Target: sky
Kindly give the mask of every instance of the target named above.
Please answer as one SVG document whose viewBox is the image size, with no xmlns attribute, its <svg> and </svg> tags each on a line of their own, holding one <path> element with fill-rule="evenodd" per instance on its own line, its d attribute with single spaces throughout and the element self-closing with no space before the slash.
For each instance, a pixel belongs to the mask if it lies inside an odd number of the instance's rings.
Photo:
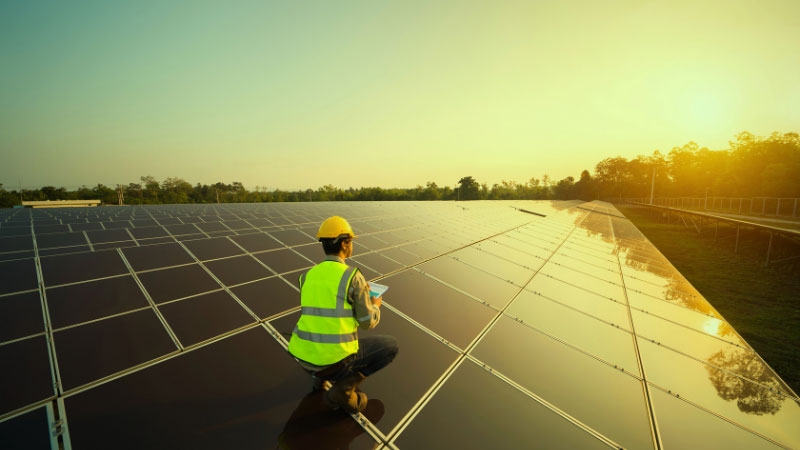
<svg viewBox="0 0 800 450">
<path fill-rule="evenodd" d="M 324 186 L 410 188 L 430 182 L 451 187 L 466 175 L 490 186 L 504 180 L 522 183 L 547 175 L 555 181 L 590 171 L 604 158 L 666 153 L 691 141 L 713 150 L 726 150 L 739 132 L 748 131 L 758 136 L 800 131 L 800 0 L 554 1 L 270 1 L 140 0 L 132 1 L 0 1 L 0 181 L 6 189 L 134 184 L 144 176 L 181 178 L 193 184 L 242 182 L 246 188 L 297 190 Z"/>
</svg>

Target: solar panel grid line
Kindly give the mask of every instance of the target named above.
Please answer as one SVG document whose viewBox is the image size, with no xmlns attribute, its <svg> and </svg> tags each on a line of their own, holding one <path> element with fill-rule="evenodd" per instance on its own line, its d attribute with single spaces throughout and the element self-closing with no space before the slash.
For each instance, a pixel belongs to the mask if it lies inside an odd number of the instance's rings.
<svg viewBox="0 0 800 450">
<path fill-rule="evenodd" d="M 634 336 L 632 340 L 634 346 L 636 358 L 640 373 L 644 381 L 643 385 L 645 389 L 645 400 L 648 413 L 650 417 L 651 434 L 657 449 L 663 448 L 663 444 L 661 434 L 659 431 L 658 423 L 653 406 L 653 401 L 648 387 L 647 378 L 647 373 L 644 366 L 638 344 L 636 325 L 631 311 L 630 302 L 628 299 L 627 289 L 625 289 L 625 278 L 622 272 L 623 263 L 619 260 L 619 256 L 617 253 L 617 260 L 619 267 L 619 278 L 623 288 L 623 293 L 627 309 L 630 328 Z M 608 221 L 612 238 L 614 238 L 614 231 L 613 222 L 609 214 Z"/>
<path fill-rule="evenodd" d="M 636 271 L 633 271 L 631 274 L 627 273 L 625 266 L 623 266 L 623 276 L 631 280 L 637 281 L 649 286 L 651 286 L 655 288 L 659 288 L 663 287 L 663 284 L 656 284 L 655 282 L 636 276 Z M 688 288 L 692 287 L 685 281 L 678 278 L 673 278 L 672 280 L 679 285 L 683 285 Z"/>
<path fill-rule="evenodd" d="M 182 351 L 184 348 L 174 331 L 158 309 L 155 302 L 135 271 L 122 250 L 118 249 L 117 251 L 127 269 L 135 282 L 147 300 L 149 306 L 153 311 L 169 336 L 178 349 Z"/>
<path fill-rule="evenodd" d="M 136 245 L 137 247 L 141 246 L 141 244 L 137 238 L 133 235 L 129 227 L 124 228 L 124 229 L 127 234 Z"/>
<path fill-rule="evenodd" d="M 541 329 L 522 319 L 505 312 L 503 313 L 505 317 L 515 321 L 533 331 L 543 336 L 580 353 L 601 363 L 617 371 L 640 381 L 644 381 L 640 374 L 635 373 L 612 361 L 606 359 L 596 354 L 590 352 L 558 336 Z M 632 335 L 628 330 L 620 330 Z"/>
<path fill-rule="evenodd" d="M 637 337 L 645 340 L 684 357 L 695 361 L 704 366 L 708 366 L 734 377 L 761 387 L 776 394 L 796 401 L 800 401 L 799 397 L 791 392 L 787 392 L 785 384 L 781 386 L 785 389 L 775 389 L 774 387 L 740 373 L 710 362 L 688 353 L 676 347 L 671 346 L 650 338 L 646 335 L 638 334 Z M 750 349 L 747 349 L 750 357 L 760 359 L 759 355 Z M 668 388 L 662 386 L 651 380 L 647 380 L 650 384 L 658 386 L 661 388 L 669 390 Z M 761 361 L 766 367 L 766 362 Z"/>
<path fill-rule="evenodd" d="M 579 243 L 572 241 L 562 249 L 570 253 L 562 252 L 562 256 L 568 259 L 576 261 L 580 264 L 590 264 L 599 267 L 615 267 L 617 259 L 613 249 L 606 247 L 601 250 L 584 246 Z"/>
<path fill-rule="evenodd" d="M 254 319 L 254 321 L 247 323 L 212 336 L 184 346 L 179 352 L 183 352 L 194 349 L 194 348 L 203 347 L 229 337 L 251 329 L 263 322 L 259 319 Z M 149 368 L 152 364 L 148 364 Z"/>
<path fill-rule="evenodd" d="M 465 295 L 473 300 L 486 306 L 494 310 L 498 311 L 502 309 L 502 307 L 498 307 L 493 305 L 489 302 L 480 298 L 473 294 L 467 291 L 457 287 L 431 274 L 420 269 L 415 267 L 414 270 L 418 271 L 423 275 L 455 291 Z M 513 297 L 507 301 L 506 304 L 515 298 Z"/>
<path fill-rule="evenodd" d="M 537 296 L 571 310 L 586 317 L 612 327 L 629 332 L 631 330 L 620 328 L 623 324 L 617 323 L 604 319 L 572 305 L 546 295 L 540 292 L 532 290 L 527 287 L 523 290 Z M 509 316 L 522 323 L 525 323 L 522 318 L 508 314 Z M 622 303 L 614 301 L 615 304 L 620 304 Z M 605 298 L 602 300 L 610 300 Z"/>
<path fill-rule="evenodd" d="M 654 317 L 661 321 L 674 324 L 676 326 L 682 327 L 691 332 L 696 333 L 701 336 L 717 340 L 723 343 L 727 344 L 746 350 L 752 350 L 751 348 L 721 337 L 714 334 L 710 334 L 702 330 L 697 329 L 680 322 L 661 315 L 655 314 L 643 309 L 631 306 L 631 310 Z M 728 325 L 727 322 L 722 321 L 722 323 Z M 739 339 L 740 343 L 745 341 Z M 652 339 L 654 343 L 657 340 Z M 639 335 L 644 337 L 640 332 Z M 661 345 L 660 341 L 657 342 Z"/>
<path fill-rule="evenodd" d="M 634 246 L 628 245 L 625 254 L 635 254 L 639 258 L 649 267 L 658 268 L 663 271 L 669 271 L 671 276 L 674 270 L 671 265 L 667 263 L 664 257 L 659 254 L 649 253 L 651 254 L 645 254 Z M 678 279 L 685 281 L 679 275 Z M 655 256 L 660 256 L 657 258 L 653 257 Z M 619 250 L 618 253 L 622 253 Z"/>
<path fill-rule="evenodd" d="M 454 373 L 465 358 L 466 353 L 459 350 L 459 355 L 453 362 L 442 371 L 442 373 L 420 397 L 411 407 L 408 411 L 389 432 L 385 434 L 385 442 L 390 443 L 396 440 L 416 417 L 432 399 L 436 392 L 438 392 L 450 377 Z"/>
<path fill-rule="evenodd" d="M 0 347 L 15 344 L 33 338 L 42 337 L 46 339 L 47 338 L 47 334 L 45 330 L 41 330 L 43 331 L 32 334 L 21 336 L 6 340 L 7 341 L 0 342 Z"/>
<path fill-rule="evenodd" d="M 455 371 L 464 359 L 480 341 L 504 313 L 513 300 L 525 287 L 520 287 L 520 289 L 506 304 L 502 309 L 498 310 L 482 301 L 480 301 L 491 309 L 498 311 L 485 327 L 484 327 L 466 347 L 463 351 L 460 351 L 459 356 L 451 366 L 423 396 L 417 404 L 397 426 L 387 436 L 390 440 L 394 440 L 419 412 L 430 399 L 433 395 Z M 420 327 L 430 333 L 434 333 L 415 321 L 413 321 L 414 324 Z M 452 345 L 446 340 L 440 338 L 446 345 Z M 425 273 L 415 267 L 411 270 L 417 270 L 425 275 Z M 529 280 L 535 276 L 537 272 L 534 272 Z M 406 320 L 412 321 L 408 316 Z M 475 298 L 467 294 L 471 298 Z M 514 229 L 505 231 L 512 231 Z M 435 280 L 437 278 L 431 277 Z"/>
<path fill-rule="evenodd" d="M 552 262 L 549 260 L 555 255 L 559 254 L 561 246 L 553 249 L 551 256 L 542 266 L 538 272 L 532 276 L 524 290 L 532 291 L 537 295 L 547 299 L 557 304 L 564 306 L 589 318 L 619 329 L 619 325 L 602 319 L 587 312 L 573 307 L 560 301 L 548 297 L 539 292 L 532 290 L 529 286 L 538 274 L 557 280 L 561 282 L 597 295 L 594 291 L 589 290 L 582 286 L 560 279 L 540 271 Z M 589 214 L 585 214 L 575 219 L 572 230 L 569 235 L 564 236 L 564 240 L 562 241 L 562 245 L 569 241 L 574 232 L 578 229 L 579 225 L 587 218 Z M 602 297 L 616 303 L 620 303 L 612 298 Z M 545 330 L 539 330 L 544 333 L 550 335 Z M 516 318 L 519 322 L 523 323 L 522 319 Z M 628 332 L 626 329 L 621 330 Z M 581 349 L 582 353 L 585 350 Z"/>
<path fill-rule="evenodd" d="M 58 400 L 54 395 L 54 398 L 39 401 L 13 411 L 4 414 L 0 414 L 0 424 L 20 417 L 38 410 L 41 408 L 52 408 L 52 404 Z M 59 447 L 52 448 L 54 437 L 50 436 L 51 449 L 55 450 L 59 450 Z M 50 419 L 51 416 L 47 415 L 48 425 L 55 423 L 55 421 Z M 46 430 L 51 436 L 50 430 Z"/>
<path fill-rule="evenodd" d="M 557 242 L 545 240 L 538 236 L 525 233 L 524 234 L 521 230 L 517 230 L 521 235 L 532 239 L 536 239 L 536 243 L 525 240 L 520 237 L 509 234 L 504 235 L 510 239 L 518 242 L 526 246 L 528 246 L 543 250 L 547 252 L 551 251 L 553 246 L 557 245 Z M 551 246 L 544 246 L 540 244 L 543 242 Z"/>
<path fill-rule="evenodd" d="M 133 309 L 111 314 L 80 322 L 73 323 L 59 327 L 53 328 L 53 332 L 58 332 L 80 327 L 82 326 L 89 325 L 106 320 L 127 315 L 132 314 L 150 309 L 151 308 L 149 305 Z"/>
<path fill-rule="evenodd" d="M 86 231 L 81 231 L 81 233 L 86 241 L 90 251 L 95 251 L 94 246 L 94 245 L 89 238 L 89 237 Z"/>
<path fill-rule="evenodd" d="M 594 274 L 588 272 L 584 270 L 580 270 L 565 264 L 559 263 L 560 262 L 549 261 L 550 267 L 555 266 L 566 269 L 564 270 L 575 272 L 597 280 L 603 282 L 611 284 L 619 287 L 623 287 L 621 285 L 609 280 L 601 278 Z M 559 278 L 555 275 L 551 275 L 555 278 Z M 598 268 L 605 270 L 603 267 L 599 267 Z"/>
<path fill-rule="evenodd" d="M 433 277 L 418 269 L 418 266 L 422 265 L 437 258 L 449 255 L 458 251 L 472 246 L 484 241 L 491 239 L 496 236 L 505 234 L 519 227 L 516 227 L 509 230 L 502 231 L 493 235 L 451 250 L 445 253 L 439 254 L 410 265 L 406 265 L 391 272 L 382 275 L 374 279 L 374 281 L 379 281 L 379 280 L 409 269 L 416 269 L 424 275 L 426 275 L 445 285 L 465 294 L 473 298 L 482 303 L 487 304 L 484 301 L 477 298 L 450 285 L 435 277 Z M 391 259 L 399 264 L 403 264 L 401 262 Z M 496 278 L 509 282 L 500 277 Z M 379 253 L 378 251 L 369 253 Z M 486 272 L 493 276 L 493 274 Z"/>
<path fill-rule="evenodd" d="M 740 344 L 739 342 L 746 342 L 737 335 L 737 343 L 714 334 L 709 333 L 703 330 L 699 330 L 691 327 L 679 321 L 649 311 L 642 308 L 638 308 L 634 306 L 630 306 L 631 310 L 639 311 L 643 314 L 654 317 L 666 323 L 671 323 L 676 326 L 681 327 L 687 330 L 705 337 L 711 338 L 737 347 L 743 349 L 752 350 L 752 348 L 748 346 Z M 720 323 L 730 326 L 724 319 L 720 319 Z M 708 316 L 701 313 L 697 312 L 705 317 L 717 317 L 712 316 Z M 674 305 L 678 307 L 683 307 L 679 305 Z M 695 312 L 693 309 L 688 311 Z"/>
<path fill-rule="evenodd" d="M 437 254 L 429 259 L 434 259 L 439 256 L 444 252 L 453 248 L 453 243 L 462 243 L 467 242 L 464 240 L 469 238 L 473 233 L 455 232 L 458 234 L 454 234 L 451 239 L 446 239 L 446 234 L 440 233 L 435 236 L 441 236 L 441 239 L 438 238 L 434 239 L 435 243 L 433 243 L 432 247 L 436 248 Z M 432 225 L 429 227 L 427 226 L 435 222 L 437 226 L 447 227 L 451 221 L 445 220 L 437 220 L 435 221 L 426 221 L 425 225 L 418 227 L 418 231 L 423 232 L 421 231 L 427 232 L 434 229 Z M 671 306 L 680 306 L 683 310 L 687 307 L 681 304 L 669 303 L 666 300 L 657 298 L 657 291 L 649 291 L 645 290 L 646 292 L 641 295 L 646 295 L 656 301 L 664 302 Z M 481 270 L 486 273 L 490 273 L 493 272 L 486 267 L 482 269 L 478 267 L 465 263 L 469 266 L 478 270 Z M 489 229 L 495 225 L 489 225 L 485 226 L 482 224 L 476 228 L 482 231 Z M 236 286 L 240 286 L 249 284 L 257 282 L 254 280 L 243 283 L 229 286 L 229 287 Z M 675 322 L 683 327 L 683 328 L 687 328 L 689 325 L 681 321 L 676 320 Z M 631 289 L 626 282 L 626 288 L 628 293 L 638 292 Z M 629 311 L 644 311 L 644 308 L 641 309 L 636 307 L 632 307 Z M 652 280 L 647 278 L 642 281 L 642 283 L 652 283 Z M 415 240 L 415 242 L 420 242 L 421 245 L 429 245 L 421 240 Z M 391 442 L 385 446 L 388 448 L 394 447 L 394 446 Z M 270 318 L 261 319 L 261 322 L 268 322 Z M 270 317 L 277 317 L 282 313 L 277 313 Z M 225 258 L 223 259 L 219 259 L 219 261 L 225 261 L 232 258 Z M 636 272 L 626 271 L 626 274 L 622 275 L 627 277 L 627 273 L 634 273 Z M 306 252 L 305 255 L 307 260 L 310 253 Z M 699 364 L 696 357 L 693 363 Z M 485 221 L 484 223 L 488 224 L 494 221 Z M 400 248 L 403 246 L 396 245 L 395 248 Z M 399 259 L 408 260 L 404 256 Z M 278 276 L 281 280 L 285 280 L 282 276 Z M 656 316 L 661 317 L 656 314 L 653 314 L 654 318 Z M 299 219 L 293 219 L 298 223 Z M 374 251 L 374 253 L 379 253 L 381 252 Z M 230 227 L 232 230 L 236 227 Z M 395 260 L 395 262 L 400 263 L 399 261 Z M 641 284 L 638 284 L 637 287 L 641 286 Z M 293 286 L 293 284 L 286 282 L 289 284 Z M 658 284 L 654 283 L 654 285 L 658 286 Z M 625 374 L 629 374 L 626 370 Z M 591 252 L 591 246 L 587 246 L 590 248 Z M 398 256 L 402 256 L 399 253 Z M 620 261 L 624 261 L 621 258 Z M 668 349 L 664 349 L 665 351 Z"/>
<path fill-rule="evenodd" d="M 473 355 L 467 354 L 466 359 L 470 360 L 477 365 L 490 374 L 499 379 L 543 406 L 570 422 L 577 427 L 590 434 L 610 447 L 617 449 L 622 449 L 622 446 L 600 432 L 596 430 L 542 397 L 531 391 L 511 378 L 501 372 L 496 370 Z"/>
<path fill-rule="evenodd" d="M 259 321 L 260 319 L 256 313 L 254 312 L 237 296 L 207 267 L 187 248 L 183 242 L 179 242 L 179 245 L 196 260 L 200 267 L 214 280 L 219 284 L 223 291 L 229 294 L 255 321 Z M 231 242 L 237 247 L 241 248 L 235 241 L 228 239 Z M 197 296 L 205 294 L 204 292 L 200 294 L 197 294 Z"/>
<path fill-rule="evenodd" d="M 0 300 L 4 299 L 4 298 L 32 292 L 39 292 L 38 287 L 12 291 L 0 294 Z M 8 262 L 21 261 L 19 260 L 10 260 L 6 261 L 1 262 Z M 33 259 L 31 258 L 24 258 L 23 260 Z"/>
<path fill-rule="evenodd" d="M 51 443 L 51 450 L 57 450 L 61 448 L 66 449 L 71 449 L 71 441 L 69 437 L 68 429 L 66 419 L 66 411 L 64 405 L 63 398 L 58 397 L 55 401 L 46 405 L 47 422 L 50 428 L 49 436 Z"/>
<path fill-rule="evenodd" d="M 677 400 L 687 404 L 694 408 L 719 419 L 733 426 L 743 430 L 750 434 L 757 436 L 777 447 L 787 450 L 796 450 L 796 447 L 791 447 L 780 442 L 751 427 L 742 424 L 724 415 L 703 406 L 671 390 L 648 381 L 646 384 L 656 390 L 660 391 Z"/>
<path fill-rule="evenodd" d="M 587 261 L 561 252 L 557 257 L 557 261 L 551 261 L 555 264 L 593 276 L 599 279 L 606 279 L 602 277 L 608 277 L 618 274 L 616 265 L 611 264 L 616 262 L 607 260 L 603 262 L 596 260 Z M 586 272 L 589 270 L 595 271 L 594 273 Z"/>
<path fill-rule="evenodd" d="M 38 248 L 35 233 L 33 239 L 34 254 L 36 255 L 34 262 L 42 316 L 49 360 L 51 380 L 52 380 L 54 392 L 59 396 L 62 392 L 62 385 L 60 372 L 58 366 L 52 323 L 48 304 L 46 300 L 46 292 L 40 258 L 38 256 Z M 32 222 L 30 227 L 33 228 Z"/>
<path fill-rule="evenodd" d="M 53 381 L 52 374 L 52 364 L 51 362 L 50 385 L 50 390 L 48 394 L 27 403 L 17 407 L 17 408 L 5 411 L 0 410 L 0 422 L 4 421 L 29 411 L 36 409 L 53 401 L 58 395 L 55 381 Z M 14 343 L 32 342 L 33 337 L 27 337 L 29 338 L 19 339 L 14 342 L 8 342 L 0 344 L 0 350 L 4 346 L 10 345 Z M 47 337 L 46 333 L 40 333 L 34 337 L 42 336 L 47 341 Z"/>
<path fill-rule="evenodd" d="M 375 450 L 381 450 L 386 448 L 385 444 L 387 440 L 386 436 L 382 432 L 379 428 L 370 421 L 365 415 L 361 413 L 357 413 L 354 418 L 355 420 L 366 432 L 376 443 L 376 448 Z M 379 445 L 381 447 L 377 447 Z"/>
<path fill-rule="evenodd" d="M 208 260 L 204 263 L 228 260 L 244 257 L 248 257 L 254 261 L 260 266 L 264 268 L 270 272 L 271 275 L 247 281 L 240 283 L 228 284 L 224 284 L 229 287 L 236 287 L 241 285 L 250 283 L 272 277 L 273 276 L 279 276 L 280 274 L 272 268 L 267 265 L 262 261 L 255 257 L 254 254 L 245 250 L 246 253 L 243 255 L 238 255 L 212 260 Z"/>
<path fill-rule="evenodd" d="M 607 300 L 613 302 L 617 304 L 622 304 L 618 300 L 612 297 L 608 297 L 602 293 L 599 293 L 591 289 L 581 285 L 573 282 L 567 281 L 559 277 L 542 272 L 540 267 L 540 269 L 538 273 L 542 276 L 547 277 L 560 282 L 584 291 L 593 295 L 600 296 L 603 300 Z M 544 264 L 542 268 L 546 267 Z"/>
<path fill-rule="evenodd" d="M 529 253 L 517 247 L 513 247 L 504 242 L 499 241 L 493 241 L 505 247 L 525 254 L 531 257 L 541 260 L 543 264 L 546 259 L 540 256 L 535 254 Z M 508 261 L 513 262 L 527 269 L 537 270 L 531 266 L 524 265 L 519 263 L 515 261 L 510 260 Z M 499 255 L 493 254 L 497 257 Z"/>
<path fill-rule="evenodd" d="M 102 385 L 110 383 L 135 373 L 163 363 L 169 360 L 212 345 L 220 341 L 230 337 L 247 331 L 261 325 L 259 324 L 249 324 L 248 326 L 239 328 L 196 344 L 185 347 L 179 348 L 171 352 L 136 365 L 70 389 L 64 392 L 59 398 L 64 399 L 70 398 L 95 388 Z"/>
<path fill-rule="evenodd" d="M 463 361 L 464 357 L 472 351 L 488 332 L 505 313 L 515 297 L 525 289 L 523 285 L 505 306 L 497 312 L 489 322 L 474 338 L 459 355 L 451 370 L 447 371 L 440 380 L 442 381 L 439 384 L 434 386 L 437 390 L 452 373 L 454 373 L 459 364 Z M 538 272 L 533 272 L 526 285 L 535 277 Z M 422 399 L 430 399 L 434 391 L 429 391 L 429 395 L 428 395 Z M 509 232 L 519 228 L 514 228 L 505 232 Z M 552 252 L 554 253 L 558 250 L 557 248 Z M 406 422 L 406 424 L 411 421 L 410 420 Z"/>
</svg>

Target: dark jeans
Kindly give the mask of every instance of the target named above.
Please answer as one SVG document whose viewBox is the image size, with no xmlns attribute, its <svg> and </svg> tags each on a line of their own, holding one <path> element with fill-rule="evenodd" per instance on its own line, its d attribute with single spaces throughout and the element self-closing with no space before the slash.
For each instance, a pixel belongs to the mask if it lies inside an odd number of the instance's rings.
<svg viewBox="0 0 800 450">
<path fill-rule="evenodd" d="M 348 357 L 340 364 L 336 364 L 329 368 L 316 373 L 317 377 L 334 382 L 353 372 L 360 372 L 365 376 L 369 376 L 391 363 L 399 351 L 397 341 L 393 336 L 385 335 L 379 335 L 377 336 L 370 336 L 359 339 L 359 349 L 357 353 Z"/>
</svg>

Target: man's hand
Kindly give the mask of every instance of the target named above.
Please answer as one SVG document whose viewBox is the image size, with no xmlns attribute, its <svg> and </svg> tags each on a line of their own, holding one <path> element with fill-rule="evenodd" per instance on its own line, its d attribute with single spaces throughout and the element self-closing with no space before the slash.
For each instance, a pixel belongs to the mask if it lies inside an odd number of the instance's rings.
<svg viewBox="0 0 800 450">
<path fill-rule="evenodd" d="M 371 297 L 372 304 L 377 307 L 380 307 L 382 303 L 382 297 Z"/>
</svg>

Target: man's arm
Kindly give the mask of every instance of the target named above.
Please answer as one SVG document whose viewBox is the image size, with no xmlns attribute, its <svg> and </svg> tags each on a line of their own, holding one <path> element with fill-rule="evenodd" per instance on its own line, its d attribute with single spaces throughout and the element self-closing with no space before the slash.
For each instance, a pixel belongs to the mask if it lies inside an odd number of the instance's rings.
<svg viewBox="0 0 800 450">
<path fill-rule="evenodd" d="M 368 284 L 359 270 L 354 277 L 351 283 L 351 288 L 349 293 L 352 303 L 354 311 L 354 316 L 359 323 L 359 327 L 363 329 L 371 329 L 378 325 L 380 318 L 380 298 L 374 303 L 371 297 Z"/>
</svg>

